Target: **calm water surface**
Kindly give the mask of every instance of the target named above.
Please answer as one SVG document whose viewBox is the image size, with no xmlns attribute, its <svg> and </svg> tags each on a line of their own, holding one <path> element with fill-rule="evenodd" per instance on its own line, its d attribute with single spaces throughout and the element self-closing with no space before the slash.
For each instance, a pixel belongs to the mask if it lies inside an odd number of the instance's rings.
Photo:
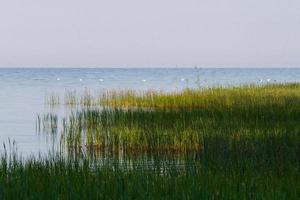
<svg viewBox="0 0 300 200">
<path fill-rule="evenodd" d="M 114 89 L 157 90 L 170 91 L 177 90 L 181 90 L 187 87 L 194 88 L 220 85 L 225 86 L 232 85 L 253 84 L 263 84 L 269 82 L 300 82 L 300 69 L 0 69 L 0 144 L 7 143 L 9 139 L 16 142 L 19 154 L 26 155 L 33 155 L 39 152 L 47 153 L 51 148 L 51 139 L 41 134 L 37 134 L 35 130 L 35 122 L 37 114 L 46 112 L 48 108 L 45 105 L 45 96 L 51 92 L 55 92 L 63 96 L 65 90 L 77 90 L 79 93 L 88 88 L 92 91 L 98 91 Z M 57 112 L 62 113 L 66 112 L 62 106 Z M 0 153 L 4 149 L 0 146 Z"/>
</svg>

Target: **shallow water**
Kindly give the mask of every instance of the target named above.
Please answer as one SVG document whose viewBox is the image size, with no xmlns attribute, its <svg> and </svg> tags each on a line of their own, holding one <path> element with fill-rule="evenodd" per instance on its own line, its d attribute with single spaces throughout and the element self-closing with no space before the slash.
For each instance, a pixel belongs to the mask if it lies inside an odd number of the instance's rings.
<svg viewBox="0 0 300 200">
<path fill-rule="evenodd" d="M 0 143 L 8 143 L 8 139 L 16 142 L 19 154 L 26 155 L 36 154 L 40 152 L 45 153 L 52 149 L 52 139 L 36 132 L 35 122 L 37 114 L 47 112 L 48 106 L 45 106 L 45 96 L 50 93 L 54 92 L 61 96 L 63 96 L 65 90 L 76 90 L 82 93 L 87 87 L 93 91 L 98 91 L 114 89 L 157 90 L 170 91 L 177 90 L 181 90 L 187 87 L 194 88 L 221 85 L 264 84 L 270 82 L 300 82 L 300 69 L 196 69 L 191 69 L 0 69 Z M 55 111 L 63 116 L 66 111 L 64 107 L 60 107 Z M 0 153 L 4 149 L 0 147 Z"/>
</svg>

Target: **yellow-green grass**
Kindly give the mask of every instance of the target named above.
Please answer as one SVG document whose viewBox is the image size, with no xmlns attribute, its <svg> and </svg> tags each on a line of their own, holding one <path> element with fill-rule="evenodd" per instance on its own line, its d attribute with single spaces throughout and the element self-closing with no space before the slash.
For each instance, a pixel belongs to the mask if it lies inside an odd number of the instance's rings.
<svg viewBox="0 0 300 200">
<path fill-rule="evenodd" d="M 170 93 L 151 91 L 146 92 L 126 91 L 113 91 L 103 94 L 99 100 L 100 104 L 116 107 L 130 108 L 134 107 L 151 108 L 180 109 L 180 108 L 189 109 L 222 108 L 237 106 L 247 107 L 248 106 L 269 105 L 271 104 L 288 106 L 294 103 L 299 103 L 300 91 L 300 84 L 296 83 L 290 83 L 288 84 L 271 84 L 259 86 L 254 85 L 235 87 L 218 87 L 203 89 L 189 89 L 179 92 L 168 92 Z"/>
<path fill-rule="evenodd" d="M 84 92 L 80 97 L 74 90 L 66 90 L 64 100 L 64 105 L 71 106 L 79 105 L 84 106 L 107 106 L 127 108 L 139 107 L 144 108 L 180 109 L 179 108 L 189 109 L 222 106 L 231 106 L 240 105 L 244 106 L 254 104 L 261 104 L 261 105 L 273 103 L 280 104 L 293 103 L 293 101 L 299 99 L 300 93 L 300 83 L 282 83 L 280 84 L 254 85 L 250 85 L 231 87 L 218 87 L 194 89 L 190 89 L 188 88 L 182 91 L 167 92 L 150 90 L 148 91 L 120 90 L 112 90 L 105 92 L 96 92 L 93 96 L 91 91 L 87 89 Z M 46 103 L 58 105 L 61 103 L 59 96 L 55 93 L 50 93 L 50 95 L 46 97 Z"/>
<path fill-rule="evenodd" d="M 81 98 L 83 106 L 64 119 L 61 144 L 67 149 L 71 160 L 59 157 L 43 160 L 15 161 L 10 163 L 3 157 L 0 167 L 0 198 L 21 198 L 38 197 L 56 199 L 218 199 L 299 199 L 300 191 L 300 84 L 278 84 L 278 85 L 248 86 L 229 88 L 215 88 L 200 90 L 189 90 L 173 93 L 150 92 L 140 93 L 131 91 L 119 92 L 109 92 L 98 99 L 87 93 Z M 105 164 L 93 157 L 96 152 L 108 160 L 118 157 L 115 161 Z M 92 156 L 77 160 L 72 160 L 73 156 L 77 158 L 83 152 Z M 47 117 L 41 119 L 50 120 L 55 118 Z"/>
<path fill-rule="evenodd" d="M 206 152 L 214 147 L 216 152 L 226 150 L 239 149 L 233 151 L 259 152 L 261 147 L 279 149 L 289 141 L 293 141 L 293 150 L 298 154 L 300 136 L 299 135 L 300 126 L 298 125 L 300 117 L 300 86 L 296 84 L 282 84 L 278 85 L 250 86 L 231 88 L 214 88 L 206 90 L 187 90 L 180 93 L 172 93 L 168 94 L 152 92 L 142 95 L 137 95 L 131 92 L 112 93 L 101 100 L 103 107 L 99 108 L 84 108 L 74 113 L 64 120 L 63 139 L 67 147 L 79 149 L 83 147 L 94 149 L 110 149 L 116 151 L 123 150 L 137 152 L 187 152 L 191 151 L 198 152 Z M 282 146 L 273 146 L 268 141 L 282 141 Z"/>
</svg>

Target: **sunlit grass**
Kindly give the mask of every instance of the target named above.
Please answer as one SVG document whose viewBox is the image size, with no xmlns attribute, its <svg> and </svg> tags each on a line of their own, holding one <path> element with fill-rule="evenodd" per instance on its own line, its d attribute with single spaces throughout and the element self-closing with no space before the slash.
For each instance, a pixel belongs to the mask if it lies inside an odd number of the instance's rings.
<svg viewBox="0 0 300 200">
<path fill-rule="evenodd" d="M 293 84 L 271 84 L 259 86 L 253 85 L 238 87 L 228 87 L 226 88 L 218 87 L 202 89 L 187 89 L 181 92 L 173 92 L 167 93 L 152 91 L 145 92 L 125 91 L 118 91 L 108 92 L 103 95 L 100 102 L 104 105 L 108 105 L 116 107 L 133 107 L 154 108 L 177 109 L 181 108 L 188 109 L 203 109 L 212 107 L 213 108 L 222 108 L 238 106 L 248 107 L 254 105 L 268 105 L 272 104 L 279 105 L 290 105 L 294 103 L 298 103 L 300 95 L 300 84 L 295 83 Z"/>
<path fill-rule="evenodd" d="M 152 91 L 145 92 L 125 91 L 111 91 L 94 97 L 88 90 L 82 97 L 75 97 L 75 92 L 70 95 L 78 108 L 63 119 L 61 134 L 62 149 L 65 149 L 69 158 L 85 155 L 82 159 L 64 159 L 60 157 L 52 160 L 32 160 L 24 163 L 16 162 L 6 169 L 2 163 L 0 170 L 4 178 L 0 183 L 6 188 L 16 180 L 16 188 L 20 189 L 23 182 L 29 177 L 33 186 L 39 181 L 40 186 L 23 188 L 24 194 L 56 195 L 62 198 L 77 198 L 141 199 L 299 199 L 300 172 L 300 84 L 294 84 L 285 84 L 202 89 L 193 90 L 189 89 L 182 91 L 167 93 Z M 96 158 L 118 158 L 107 165 Z M 40 118 L 49 122 L 58 122 L 50 117 Z M 16 195 L 13 189 L 7 189 L 9 195 Z"/>
<path fill-rule="evenodd" d="M 246 149 L 250 147 L 243 139 L 250 143 L 255 143 L 270 137 L 293 137 L 297 140 L 299 131 L 298 121 L 300 117 L 300 88 L 298 84 L 282 85 L 251 86 L 236 88 L 214 88 L 207 90 L 187 90 L 180 93 L 174 93 L 168 94 L 152 92 L 138 95 L 131 91 L 122 92 L 118 93 L 114 92 L 102 98 L 102 107 L 83 108 L 64 119 L 63 137 L 68 148 L 79 148 L 83 147 L 99 149 L 108 148 L 113 150 L 124 149 L 128 151 L 163 151 L 176 152 L 199 151 L 205 152 L 207 148 L 206 142 L 214 139 L 215 141 L 222 140 L 225 146 L 230 149 L 236 142 L 243 143 Z M 87 98 L 85 105 L 91 105 L 92 98 L 90 94 L 83 96 L 83 100 Z"/>
</svg>

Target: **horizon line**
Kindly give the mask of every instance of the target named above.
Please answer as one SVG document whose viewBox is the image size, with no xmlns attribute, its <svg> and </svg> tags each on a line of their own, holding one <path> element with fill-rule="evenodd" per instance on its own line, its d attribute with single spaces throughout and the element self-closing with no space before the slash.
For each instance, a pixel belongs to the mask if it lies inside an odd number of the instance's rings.
<svg viewBox="0 0 300 200">
<path fill-rule="evenodd" d="M 300 69 L 300 66 L 284 66 L 286 67 L 280 66 L 267 67 L 261 66 L 246 67 L 236 66 L 225 67 L 221 66 L 200 66 L 196 65 L 194 66 L 165 66 L 161 67 L 157 66 L 139 67 L 121 66 L 122 67 L 111 66 L 113 67 L 95 66 L 0 66 L 0 69 L 292 69 Z"/>
</svg>

